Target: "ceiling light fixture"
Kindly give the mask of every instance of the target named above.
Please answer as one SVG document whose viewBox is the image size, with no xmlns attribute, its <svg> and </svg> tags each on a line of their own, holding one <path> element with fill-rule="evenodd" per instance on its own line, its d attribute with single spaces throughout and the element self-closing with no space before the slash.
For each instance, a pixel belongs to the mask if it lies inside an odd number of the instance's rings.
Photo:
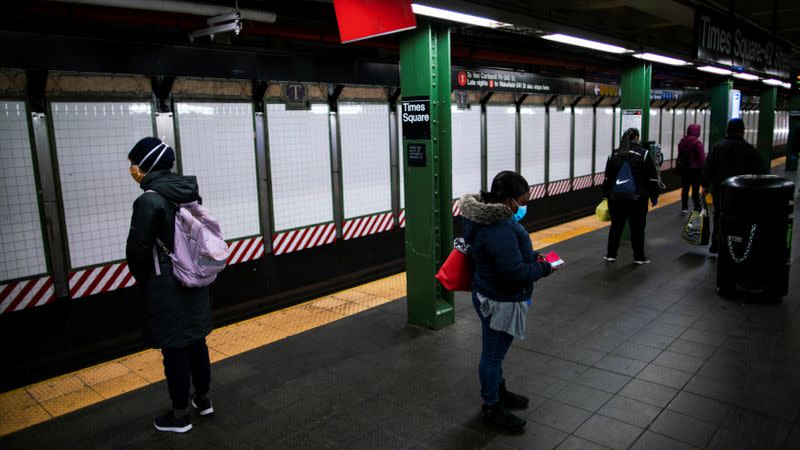
<svg viewBox="0 0 800 450">
<path fill-rule="evenodd" d="M 551 34 L 549 35 L 542 36 L 543 39 L 592 49 L 617 54 L 628 53 L 632 51 L 622 47 L 621 47 L 590 40 L 567 35 L 561 34 Z"/>
<path fill-rule="evenodd" d="M 720 68 L 712 66 L 699 66 L 701 67 L 697 67 L 697 70 L 720 75 L 730 75 L 733 73 L 729 70 Z"/>
<path fill-rule="evenodd" d="M 783 84 L 783 82 L 779 80 L 775 79 L 765 79 L 761 81 L 765 84 L 773 86 L 779 86 Z"/>
<path fill-rule="evenodd" d="M 412 10 L 415 14 L 447 20 L 457 22 L 473 25 L 491 28 L 499 28 L 512 26 L 509 24 L 491 19 L 462 13 L 413 3 Z"/>
<path fill-rule="evenodd" d="M 780 85 L 784 88 L 787 89 L 791 89 L 791 84 L 787 82 L 784 82 Z"/>
<path fill-rule="evenodd" d="M 750 81 L 760 80 L 760 77 L 752 74 L 744 73 L 733 73 L 733 77 Z"/>
<path fill-rule="evenodd" d="M 638 53 L 633 55 L 634 57 L 645 60 L 655 62 L 676 66 L 682 66 L 690 64 L 689 62 L 680 59 L 668 57 L 656 54 L 650 53 Z"/>
</svg>

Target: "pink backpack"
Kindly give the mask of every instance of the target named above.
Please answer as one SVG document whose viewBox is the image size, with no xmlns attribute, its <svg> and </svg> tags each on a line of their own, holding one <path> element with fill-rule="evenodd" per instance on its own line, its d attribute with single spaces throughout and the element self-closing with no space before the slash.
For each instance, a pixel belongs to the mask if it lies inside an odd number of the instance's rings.
<svg viewBox="0 0 800 450">
<path fill-rule="evenodd" d="M 215 280 L 218 273 L 224 269 L 230 252 L 227 244 L 222 237 L 221 229 L 218 223 L 210 214 L 207 208 L 196 202 L 192 202 L 176 205 L 177 209 L 175 216 L 174 244 L 171 253 L 159 238 L 157 242 L 170 257 L 172 261 L 174 276 L 185 286 L 190 288 L 207 286 Z M 156 250 L 154 246 L 153 251 L 156 274 L 161 275 Z M 149 189 L 147 192 L 158 193 Z"/>
</svg>

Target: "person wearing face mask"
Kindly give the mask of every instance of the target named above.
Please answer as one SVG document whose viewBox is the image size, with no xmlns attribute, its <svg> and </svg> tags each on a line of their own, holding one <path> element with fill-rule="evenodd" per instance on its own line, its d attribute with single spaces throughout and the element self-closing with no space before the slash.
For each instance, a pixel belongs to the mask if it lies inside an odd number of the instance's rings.
<svg viewBox="0 0 800 450">
<path fill-rule="evenodd" d="M 157 138 L 147 137 L 140 140 L 129 152 L 130 174 L 144 192 L 135 200 L 126 249 L 128 266 L 142 294 L 143 335 L 147 345 L 161 350 L 169 395 L 173 407 L 153 421 L 156 430 L 183 433 L 192 429 L 189 411 L 190 403 L 202 417 L 215 413 L 208 396 L 210 381 L 210 361 L 205 339 L 212 329 L 208 287 L 186 288 L 174 277 L 169 253 L 174 243 L 176 205 L 201 200 L 196 176 L 180 176 L 170 171 L 174 164 L 175 156 L 173 149 Z M 190 398 L 190 383 L 195 387 L 194 395 Z M 155 270 L 159 264 L 160 276 Z"/>
<path fill-rule="evenodd" d="M 550 274 L 554 269 L 533 248 L 529 234 L 519 222 L 525 216 L 530 195 L 528 182 L 518 173 L 503 170 L 493 179 L 490 191 L 462 197 L 459 201 L 463 223 L 463 238 L 469 246 L 469 253 L 473 263 L 473 304 L 482 325 L 482 351 L 479 366 L 479 376 L 483 401 L 482 412 L 485 422 L 514 433 L 523 431 L 527 421 L 507 410 L 528 408 L 528 397 L 508 391 L 503 374 L 502 363 L 514 338 L 524 339 L 527 312 L 531 301 L 535 281 Z"/>
</svg>

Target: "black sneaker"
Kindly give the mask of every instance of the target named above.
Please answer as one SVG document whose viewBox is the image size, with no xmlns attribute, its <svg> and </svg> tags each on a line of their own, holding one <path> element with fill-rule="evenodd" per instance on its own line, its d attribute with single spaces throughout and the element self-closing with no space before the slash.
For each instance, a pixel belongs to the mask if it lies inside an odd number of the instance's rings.
<svg viewBox="0 0 800 450">
<path fill-rule="evenodd" d="M 718 249 L 716 245 L 711 245 L 709 248 L 709 253 L 713 255 L 715 255 L 718 253 Z"/>
<path fill-rule="evenodd" d="M 191 400 L 191 404 L 198 412 L 202 416 L 209 416 L 214 414 L 214 411 L 211 400 L 205 396 L 201 398 L 196 393 Z"/>
<path fill-rule="evenodd" d="M 173 410 L 170 410 L 161 416 L 157 417 L 154 421 L 155 428 L 159 431 L 167 432 L 184 433 L 190 431 L 192 428 L 190 417 L 188 414 L 179 418 L 174 415 Z"/>
<path fill-rule="evenodd" d="M 527 421 L 518 416 L 505 410 L 501 402 L 491 406 L 483 405 L 482 410 L 484 422 L 487 424 L 495 426 L 509 432 L 518 433 L 523 432 Z"/>
<path fill-rule="evenodd" d="M 501 382 L 499 389 L 499 396 L 500 400 L 503 404 L 504 408 L 509 409 L 524 409 L 528 408 L 529 404 L 529 399 L 523 395 L 514 393 L 507 390 L 506 387 L 505 382 Z"/>
</svg>

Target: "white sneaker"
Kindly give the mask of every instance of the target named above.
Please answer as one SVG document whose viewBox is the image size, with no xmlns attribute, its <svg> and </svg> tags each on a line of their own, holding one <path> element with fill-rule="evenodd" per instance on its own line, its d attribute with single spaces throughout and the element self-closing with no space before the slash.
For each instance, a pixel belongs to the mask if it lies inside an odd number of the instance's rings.
<svg viewBox="0 0 800 450">
<path fill-rule="evenodd" d="M 605 256 L 604 255 L 603 259 L 608 262 L 616 262 L 616 258 Z"/>
<path fill-rule="evenodd" d="M 688 209 L 682 209 L 681 214 L 684 215 L 688 214 Z"/>
<path fill-rule="evenodd" d="M 643 260 L 634 260 L 634 264 L 641 265 L 648 264 L 652 261 L 649 259 L 645 259 Z"/>
</svg>

